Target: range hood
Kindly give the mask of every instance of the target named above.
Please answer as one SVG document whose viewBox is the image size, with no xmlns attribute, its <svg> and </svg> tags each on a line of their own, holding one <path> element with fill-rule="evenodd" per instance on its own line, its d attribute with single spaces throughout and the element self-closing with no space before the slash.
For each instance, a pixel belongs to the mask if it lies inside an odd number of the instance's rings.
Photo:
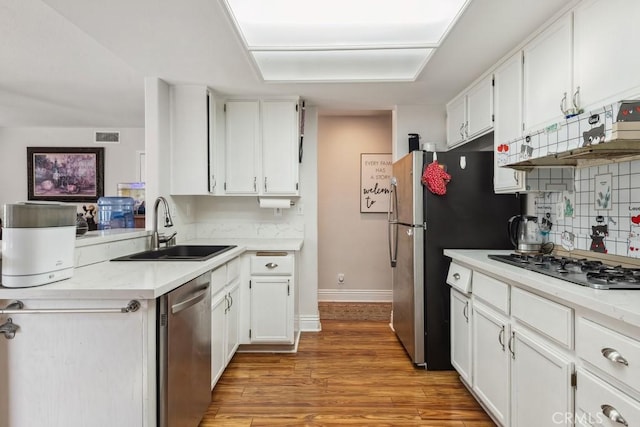
<svg viewBox="0 0 640 427">
<path fill-rule="evenodd" d="M 502 165 L 509 168 L 527 171 L 537 168 L 561 168 L 572 167 L 577 168 L 624 161 L 640 158 L 640 100 L 624 100 L 590 112 L 569 117 L 563 121 L 505 144 L 499 145 L 497 154 L 502 157 Z"/>
<path fill-rule="evenodd" d="M 578 148 L 559 153 L 550 154 L 542 157 L 519 161 L 505 166 L 512 169 L 528 171 L 534 168 L 575 167 L 584 167 L 593 166 L 599 164 L 619 162 L 640 158 L 640 139 L 635 140 L 622 139 L 618 140 L 613 140 L 605 143 Z"/>
</svg>

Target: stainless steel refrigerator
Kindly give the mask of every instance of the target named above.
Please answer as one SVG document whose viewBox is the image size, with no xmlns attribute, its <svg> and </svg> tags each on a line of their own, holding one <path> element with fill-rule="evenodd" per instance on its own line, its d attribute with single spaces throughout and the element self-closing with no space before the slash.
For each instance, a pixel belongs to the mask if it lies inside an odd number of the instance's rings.
<svg viewBox="0 0 640 427">
<path fill-rule="evenodd" d="M 421 179 L 425 167 L 433 161 L 433 153 L 413 151 L 393 164 L 393 176 L 391 183 L 389 218 L 389 250 L 393 279 L 393 328 L 414 364 L 424 366 L 430 370 L 450 370 L 450 327 L 449 289 L 446 279 L 450 259 L 444 256 L 443 250 L 448 248 L 463 249 L 507 249 L 511 247 L 507 231 L 507 222 L 510 217 L 520 213 L 520 200 L 514 195 L 495 195 L 493 189 L 493 152 L 487 151 L 437 153 L 437 160 L 451 177 L 444 195 L 433 194 L 422 184 Z"/>
</svg>

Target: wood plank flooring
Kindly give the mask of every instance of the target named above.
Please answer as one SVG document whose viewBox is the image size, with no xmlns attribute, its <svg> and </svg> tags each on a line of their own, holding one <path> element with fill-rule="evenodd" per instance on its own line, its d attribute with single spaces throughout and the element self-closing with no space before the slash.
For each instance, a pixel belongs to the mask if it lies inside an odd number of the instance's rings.
<svg viewBox="0 0 640 427">
<path fill-rule="evenodd" d="M 323 331 L 318 333 L 302 333 L 297 354 L 259 354 L 237 353 L 212 393 L 212 403 L 199 427 L 222 426 L 386 426 L 489 427 L 495 425 L 484 411 L 460 382 L 455 371 L 433 372 L 413 367 L 405 352 L 386 322 L 322 320 Z"/>
</svg>

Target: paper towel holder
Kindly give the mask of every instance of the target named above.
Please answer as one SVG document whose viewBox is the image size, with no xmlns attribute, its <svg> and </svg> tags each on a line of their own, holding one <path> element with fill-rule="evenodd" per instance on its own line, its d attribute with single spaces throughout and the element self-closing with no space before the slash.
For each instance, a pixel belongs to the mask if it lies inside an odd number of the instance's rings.
<svg viewBox="0 0 640 427">
<path fill-rule="evenodd" d="M 260 201 L 261 197 L 259 196 L 256 197 L 256 201 L 258 205 L 259 207 L 260 205 Z M 292 200 L 290 200 L 289 203 L 290 207 L 291 207 L 295 206 L 295 202 Z M 264 199 L 268 199 L 268 196 L 267 198 Z"/>
</svg>

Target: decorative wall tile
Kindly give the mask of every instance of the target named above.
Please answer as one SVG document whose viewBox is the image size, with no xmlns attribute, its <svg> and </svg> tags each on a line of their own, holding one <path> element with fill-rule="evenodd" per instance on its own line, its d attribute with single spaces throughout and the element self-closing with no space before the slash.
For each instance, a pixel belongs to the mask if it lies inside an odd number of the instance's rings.
<svg viewBox="0 0 640 427">
<path fill-rule="evenodd" d="M 636 258 L 640 258 L 640 159 L 613 164 L 602 165 L 574 170 L 573 187 L 566 190 L 573 191 L 573 217 L 564 212 L 560 213 L 560 209 L 565 206 L 567 193 L 562 191 L 550 191 L 535 193 L 534 200 L 535 215 L 539 217 L 539 222 L 549 214 L 553 227 L 545 238 L 557 245 L 561 245 L 562 233 L 572 233 L 575 237 L 574 243 L 575 249 L 588 250 L 594 246 L 594 230 L 602 231 L 606 225 L 606 234 L 603 240 L 607 253 Z M 548 177 L 553 182 L 566 182 L 564 169 L 551 169 L 545 172 L 541 168 L 534 176 L 536 180 L 543 181 L 541 177 Z M 602 209 L 604 197 L 602 183 L 609 184 L 609 175 L 611 189 L 608 209 Z M 595 183 L 597 176 L 599 183 Z M 546 186 L 540 183 L 540 187 Z"/>
</svg>

